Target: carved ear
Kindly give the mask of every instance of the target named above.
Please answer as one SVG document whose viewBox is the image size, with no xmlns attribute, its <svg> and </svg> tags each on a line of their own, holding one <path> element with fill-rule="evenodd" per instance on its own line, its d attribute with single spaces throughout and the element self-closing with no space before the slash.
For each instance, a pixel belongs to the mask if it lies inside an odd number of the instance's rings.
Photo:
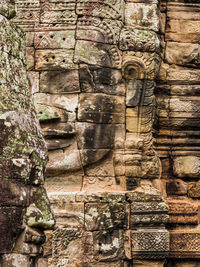
<svg viewBox="0 0 200 267">
<path fill-rule="evenodd" d="M 140 79 L 155 80 L 160 68 L 160 65 L 161 59 L 159 55 L 155 53 L 140 52 L 136 52 L 128 51 L 123 53 L 123 57 L 122 62 L 123 62 L 122 67 L 122 72 L 125 79 Z"/>
<path fill-rule="evenodd" d="M 126 61 L 123 65 L 122 69 L 122 73 L 124 78 L 129 80 L 136 79 L 145 79 L 145 75 L 146 69 L 144 63 L 136 58 L 135 56 L 134 58 L 131 58 L 131 60 Z"/>
</svg>

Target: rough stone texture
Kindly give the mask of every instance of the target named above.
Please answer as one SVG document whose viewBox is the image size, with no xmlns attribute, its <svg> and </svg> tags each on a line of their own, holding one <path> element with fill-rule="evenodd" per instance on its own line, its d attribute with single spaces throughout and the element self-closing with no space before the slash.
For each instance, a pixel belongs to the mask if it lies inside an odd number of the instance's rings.
<svg viewBox="0 0 200 267">
<path fill-rule="evenodd" d="M 49 238 L 44 247 L 44 256 L 32 263 L 33 266 L 70 267 L 103 267 L 164 266 L 164 260 L 166 266 L 198 266 L 200 246 L 199 217 L 199 176 L 200 172 L 199 145 L 199 84 L 200 80 L 199 61 L 200 21 L 199 17 L 200 5 L 197 0 L 112 0 L 34 0 L 16 0 L 17 16 L 12 21 L 25 30 L 26 36 L 27 68 L 37 113 L 49 152 L 46 186 L 57 222 L 52 232 L 46 231 Z M 53 223 L 49 209 L 38 201 L 44 192 L 41 185 L 44 181 L 40 165 L 35 157 L 25 158 L 18 169 L 19 159 L 9 158 L 9 153 L 4 151 L 3 157 L 9 159 L 3 162 L 2 176 L 9 178 L 10 183 L 1 183 L 0 188 L 8 190 L 2 196 L 2 204 L 9 200 L 12 206 L 14 201 L 21 212 L 29 205 L 28 214 L 37 213 L 37 220 L 25 217 L 28 225 L 44 227 Z M 29 110 L 30 102 L 26 92 L 27 84 L 19 81 L 26 80 L 24 73 L 18 71 L 25 62 L 25 58 L 19 47 L 24 46 L 19 42 L 12 46 L 6 38 L 1 42 L 6 44 L 2 51 L 2 66 L 15 57 L 19 58 L 21 63 L 15 62 L 15 69 L 10 75 L 10 86 L 25 96 L 23 100 L 17 96 L 17 103 L 9 95 L 3 94 L 6 102 L 10 103 L 14 110 L 18 110 L 16 103 Z M 28 231 L 27 235 L 21 235 L 14 249 L 14 253 L 23 253 L 27 256 L 31 251 L 30 247 L 20 245 L 23 240 L 29 240 L 32 236 L 41 244 L 43 239 L 38 237 L 38 232 Z M 12 127 L 21 130 L 17 123 L 28 120 L 28 126 L 22 131 L 35 134 L 34 121 L 26 119 L 26 113 L 21 113 Z M 34 204 L 19 197 L 20 188 L 28 195 Z M 12 149 L 15 145 L 14 130 L 7 144 Z M 44 151 L 43 142 L 34 142 L 37 151 Z M 37 166 L 30 182 L 27 177 L 31 174 L 32 161 Z M 29 155 L 29 140 L 24 147 L 24 155 Z M 4 22 L 2 29 L 7 29 L 10 35 L 16 38 Z M 20 154 L 22 147 L 21 142 L 16 150 L 16 155 Z M 38 191 L 31 189 L 32 184 L 39 184 Z M 39 249 L 32 247 L 32 254 L 40 253 Z M 14 73 L 18 73 L 17 80 L 11 79 Z M 8 18 L 10 13 L 0 10 Z M 7 194 L 12 195 L 12 200 L 6 198 Z M 22 183 L 28 183 L 30 187 L 26 188 Z M 11 113 L 9 120 L 14 117 Z M 44 195 L 43 200 L 48 201 Z"/>
<path fill-rule="evenodd" d="M 47 161 L 47 149 L 41 131 L 31 96 L 26 67 L 31 70 L 33 57 L 28 57 L 28 63 L 26 66 L 25 51 L 25 37 L 23 31 L 9 21 L 15 14 L 14 5 L 14 1 L 4 0 L 0 2 L 0 127 L 1 131 L 0 142 L 0 235 L 1 233 L 0 243 L 1 265 L 5 267 L 16 267 L 20 266 L 29 267 L 34 265 L 42 251 L 41 245 L 45 242 L 44 230 L 52 227 L 55 223 L 47 194 L 44 188 L 44 178 L 45 168 Z M 32 54 L 33 49 L 28 49 L 27 52 Z"/>
<path fill-rule="evenodd" d="M 162 175 L 161 177 L 163 194 L 169 207 L 169 216 L 170 250 L 168 263 L 165 266 L 199 266 L 200 237 L 199 224 L 199 170 L 200 166 L 199 155 L 200 148 L 199 135 L 199 85 L 200 81 L 199 76 L 199 39 L 200 35 L 199 28 L 200 19 L 199 15 L 200 9 L 200 5 L 199 1 L 183 1 L 179 0 L 175 1 L 161 1 L 162 22 L 163 56 L 163 61 L 159 76 L 159 81 L 157 84 L 156 95 L 158 103 L 157 142 L 157 149 L 162 165 Z"/>
</svg>

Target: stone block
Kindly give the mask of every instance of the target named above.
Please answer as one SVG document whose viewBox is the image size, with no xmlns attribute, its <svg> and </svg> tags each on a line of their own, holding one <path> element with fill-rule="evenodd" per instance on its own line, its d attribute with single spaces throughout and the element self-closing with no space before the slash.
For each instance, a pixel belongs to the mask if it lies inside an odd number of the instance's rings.
<svg viewBox="0 0 200 267">
<path fill-rule="evenodd" d="M 167 14 L 168 18 L 171 20 L 187 20 L 191 21 L 195 20 L 199 20 L 198 12 L 197 11 L 199 7 L 199 3 L 196 3 L 196 9 L 194 9 L 194 6 L 189 6 L 187 2 L 185 7 L 180 5 L 178 6 L 172 5 L 171 7 L 169 4 L 169 10 Z"/>
<path fill-rule="evenodd" d="M 78 95 L 76 94 L 55 94 L 38 93 L 34 94 L 34 102 L 35 104 L 38 117 L 42 120 L 48 120 L 49 118 L 49 121 L 64 117 L 66 121 L 75 121 L 76 115 L 76 110 L 78 107 Z"/>
<path fill-rule="evenodd" d="M 199 43 L 200 37 L 200 20 L 185 20 L 185 17 L 184 20 L 172 20 L 174 19 L 169 20 L 166 26 L 166 33 L 165 38 L 166 36 L 166 41 L 180 42 L 185 43 Z"/>
<path fill-rule="evenodd" d="M 153 120 L 152 115 L 153 117 L 152 110 L 154 108 L 147 106 L 142 106 L 144 107 L 127 108 L 126 111 L 126 130 L 127 128 L 128 132 L 137 133 L 146 133 L 151 132 L 152 128 L 152 122 Z M 140 119 L 138 116 L 138 112 L 140 112 Z"/>
<path fill-rule="evenodd" d="M 105 191 L 109 192 L 113 192 L 113 190 L 117 192 L 126 190 L 126 177 L 124 176 L 119 176 L 121 175 L 114 177 L 98 177 L 86 176 L 84 177 L 84 181 L 83 188 L 88 192 L 95 192 L 93 191 L 101 192 Z"/>
<path fill-rule="evenodd" d="M 79 40 L 85 40 L 102 43 L 109 44 L 117 44 L 118 42 L 120 31 L 122 27 L 122 22 L 118 21 L 119 20 L 107 19 L 102 19 L 95 17 L 87 16 L 83 16 L 78 19 L 77 24 L 76 39 Z"/>
<path fill-rule="evenodd" d="M 175 18 L 179 19 L 178 15 L 181 16 L 181 14 L 182 12 L 190 14 L 190 12 L 195 13 L 197 12 L 195 11 L 199 11 L 198 10 L 200 6 L 199 7 L 199 2 L 197 1 L 194 2 L 192 6 L 189 0 L 187 0 L 185 3 L 181 2 L 180 2 L 178 6 L 177 3 L 172 1 L 169 2 L 168 7 L 169 12 L 177 12 L 177 13 L 179 12 L 180 13 L 176 15 L 178 16 Z M 194 20 L 196 19 L 194 14 Z M 197 18 L 197 13 L 196 16 Z"/>
<path fill-rule="evenodd" d="M 172 85 L 170 89 L 171 94 L 174 95 L 178 96 L 185 95 L 196 95 L 196 96 L 200 93 L 198 93 L 200 89 L 200 86 L 198 85 Z"/>
<path fill-rule="evenodd" d="M 80 156 L 82 164 L 85 170 L 85 167 L 95 163 L 97 165 L 101 163 L 101 160 L 104 160 L 107 154 L 108 156 L 109 152 L 109 149 L 82 149 L 78 152 L 80 152 Z M 99 177 L 100 179 L 101 181 L 101 177 Z M 108 180 L 110 179 L 109 177 Z M 88 180 L 86 183 L 87 184 Z"/>
<path fill-rule="evenodd" d="M 16 241 L 13 249 L 12 252 L 18 254 L 30 256 L 35 257 L 39 255 L 41 255 L 42 251 L 43 251 L 41 246 L 45 241 L 45 235 L 40 232 L 34 229 L 26 228 L 18 237 Z"/>
<path fill-rule="evenodd" d="M 101 261 L 110 262 L 117 260 L 124 259 L 125 259 L 124 240 L 124 231 L 120 230 L 114 230 L 110 232 L 106 231 L 95 231 L 91 234 L 93 234 L 94 254 L 94 259 L 101 262 Z"/>
<path fill-rule="evenodd" d="M 56 136 L 55 136 L 51 139 L 52 138 L 48 139 L 45 140 L 47 147 L 49 151 L 53 150 L 64 149 L 70 148 L 71 149 L 76 149 L 78 145 L 74 144 L 73 139 L 68 138 L 64 137 L 59 137 L 59 135 L 56 137 L 59 139 L 57 140 L 54 139 Z"/>
<path fill-rule="evenodd" d="M 166 22 L 166 14 L 164 13 L 160 13 L 160 22 L 161 24 L 160 28 L 162 29 L 160 29 L 162 34 L 165 34 Z"/>
<path fill-rule="evenodd" d="M 73 9 L 65 10 L 46 11 L 43 11 L 40 18 L 42 23 L 49 23 L 47 24 L 53 23 L 70 25 L 75 25 L 77 18 L 77 16 L 74 11 L 74 6 Z"/>
<path fill-rule="evenodd" d="M 145 203 L 141 202 L 131 203 L 131 208 L 130 225 L 131 229 L 133 229 L 138 225 L 147 225 L 147 227 L 150 225 L 165 225 L 167 222 L 169 218 L 168 213 L 168 209 L 167 205 L 163 202 L 153 202 Z"/>
<path fill-rule="evenodd" d="M 81 121 L 89 122 L 102 123 L 124 123 L 125 104 L 124 97 L 118 96 L 109 96 L 105 94 L 95 94 L 83 93 L 85 94 L 80 94 L 79 99 L 78 120 Z"/>
<path fill-rule="evenodd" d="M 125 2 L 135 3 L 139 3 L 137 4 L 141 3 L 154 4 L 158 4 L 159 0 L 125 0 Z M 164 3 L 162 2 L 167 0 L 161 0 L 162 4 Z"/>
<path fill-rule="evenodd" d="M 41 238 L 43 238 L 41 242 L 40 240 L 40 231 L 38 234 L 37 229 L 35 234 L 34 229 L 34 228 L 39 229 L 52 229 L 52 228 L 55 224 L 54 216 L 52 212 L 51 213 L 50 203 L 45 189 L 43 185 L 41 186 L 32 186 L 31 189 L 31 196 L 30 201 L 31 199 L 30 205 L 27 210 L 25 215 L 24 216 L 24 222 L 26 225 L 31 227 L 32 230 L 33 227 L 33 234 L 31 230 L 30 229 L 30 237 L 27 242 L 35 238 L 36 240 L 39 244 L 44 243 L 44 234 Z"/>
<path fill-rule="evenodd" d="M 193 258 L 191 259 L 199 258 L 199 254 L 200 248 L 199 249 L 200 243 L 200 232 L 197 230 L 186 230 L 188 231 L 180 230 L 171 230 L 170 233 L 170 250 L 169 257 L 172 258 Z"/>
<path fill-rule="evenodd" d="M 115 1 L 114 3 L 110 3 L 109 0 L 102 1 L 96 0 L 98 1 L 92 0 L 78 0 L 77 2 L 76 11 L 78 15 L 84 15 L 96 17 L 100 17 L 109 19 L 118 20 L 123 20 L 124 1 L 120 0 Z"/>
<path fill-rule="evenodd" d="M 34 26 L 39 24 L 40 15 L 40 11 L 38 6 L 34 6 L 30 8 L 27 7 L 29 6 L 24 7 L 22 6 L 21 8 L 17 6 L 16 11 L 17 11 L 16 16 L 13 20 L 14 23 L 23 28 L 34 28 Z M 36 1 L 36 4 L 38 4 L 38 1 Z"/>
<path fill-rule="evenodd" d="M 169 219 L 168 223 L 171 224 L 188 224 L 186 225 L 194 224 L 198 224 L 198 209 L 197 205 L 193 204 L 193 203 L 186 199 L 181 201 L 181 200 L 172 199 L 168 199 L 166 202 L 169 207 Z"/>
<path fill-rule="evenodd" d="M 69 0 L 71 1 L 66 0 L 62 0 L 58 2 L 59 1 L 54 0 L 50 0 L 46 1 L 47 0 L 42 0 L 42 4 L 41 6 L 42 10 L 46 11 L 47 10 L 52 10 L 50 11 L 57 10 L 55 11 L 62 10 L 70 10 L 74 9 L 74 7 L 76 0 Z"/>
<path fill-rule="evenodd" d="M 177 115 L 180 117 L 190 117 L 189 114 L 192 114 L 192 118 L 193 117 L 199 116 L 200 111 L 199 104 L 200 98 L 197 96 L 182 96 L 176 97 L 178 96 L 174 96 L 169 100 L 170 112 L 170 117 L 171 115 L 171 114 L 175 114 L 177 117 Z M 179 112 L 181 114 L 176 114 Z"/>
<path fill-rule="evenodd" d="M 80 82 L 81 92 L 90 93 L 103 93 L 111 95 L 125 95 L 125 84 L 123 80 L 122 79 L 121 71 L 119 70 L 109 68 L 105 67 L 99 67 L 91 65 L 81 64 L 79 66 L 79 72 Z"/>
<path fill-rule="evenodd" d="M 163 201 L 163 197 L 161 195 L 160 191 L 159 191 L 152 186 L 148 186 L 146 189 L 146 186 L 141 186 L 132 192 L 128 192 L 126 193 L 127 201 L 131 203 L 134 202 L 161 202 Z"/>
<path fill-rule="evenodd" d="M 200 158 L 196 156 L 182 156 L 174 158 L 173 163 L 173 174 L 179 178 L 192 178 L 197 179 L 199 178 L 200 168 Z"/>
<path fill-rule="evenodd" d="M 44 124 L 42 127 L 42 129 L 44 137 L 49 138 L 57 137 L 60 138 L 73 137 L 75 133 L 74 124 L 72 123 L 59 123 L 53 122 L 55 123 L 49 123 L 48 125 Z"/>
<path fill-rule="evenodd" d="M 35 33 L 31 31 L 26 31 L 25 33 L 26 43 L 26 47 L 33 47 L 34 45 L 34 37 Z"/>
<path fill-rule="evenodd" d="M 43 123 L 48 122 L 51 124 L 55 122 L 56 124 L 58 121 L 63 122 L 70 121 L 69 124 L 73 124 L 74 123 L 70 122 L 74 120 L 74 116 L 66 111 L 66 110 L 61 109 L 49 106 L 49 105 L 35 103 L 35 105 L 37 113 L 37 117 L 43 127 L 45 124 Z M 54 128 L 53 125 L 52 127 Z M 70 116 L 71 115 L 73 116 Z"/>
<path fill-rule="evenodd" d="M 131 263 L 126 261 L 120 260 L 121 261 L 117 261 L 109 262 L 109 267 L 131 267 Z M 87 266 L 90 267 L 94 266 L 99 267 L 106 267 L 108 266 L 108 262 L 94 262 L 93 265 Z"/>
<path fill-rule="evenodd" d="M 100 267 L 106 267 L 108 266 L 108 262 L 99 262 L 95 260 L 94 259 L 90 260 L 86 258 L 79 260 L 70 259 L 63 257 L 59 257 L 61 258 L 53 258 L 48 259 L 48 262 L 49 266 L 54 267 L 61 267 L 59 266 L 66 267 L 95 267 L 93 266 Z M 109 267 L 131 267 L 131 263 L 127 261 L 119 260 L 117 261 L 115 261 L 109 262 Z"/>
<path fill-rule="evenodd" d="M 131 50 L 135 51 L 152 52 L 159 52 L 160 48 L 160 40 L 159 40 L 157 35 L 155 32 L 148 29 L 138 29 L 133 26 L 134 27 L 128 26 L 124 26 L 120 32 L 119 47 L 122 50 L 126 50 L 131 51 Z"/>
<path fill-rule="evenodd" d="M 185 66 L 193 66 L 191 67 L 199 66 L 200 62 L 200 47 L 198 44 L 184 43 L 171 42 L 167 42 L 165 56 L 167 63 L 172 64 L 180 65 Z"/>
<path fill-rule="evenodd" d="M 49 161 L 47 165 L 47 173 L 58 174 L 60 173 L 61 174 L 67 171 L 69 172 L 72 171 L 82 169 L 81 159 L 80 158 L 80 154 L 78 150 L 66 150 L 64 151 L 61 149 L 58 150 L 50 151 L 49 156 Z M 77 178 L 79 181 L 78 177 Z"/>
<path fill-rule="evenodd" d="M 137 112 L 137 108 L 127 108 L 126 111 L 126 128 L 128 131 L 129 132 L 137 133 L 139 131 L 138 128 L 138 121 Z"/>
<path fill-rule="evenodd" d="M 82 171 L 77 171 L 75 176 L 70 170 L 68 171 L 57 171 L 56 168 L 52 175 L 51 169 L 49 172 L 47 165 L 47 177 L 45 183 L 45 187 L 49 193 L 53 193 L 58 192 L 58 193 L 71 192 L 78 192 L 81 190 L 83 182 L 83 175 Z M 62 162 L 62 160 L 60 163 L 61 166 Z M 80 165 L 79 165 L 80 167 L 82 166 Z M 79 168 L 78 166 L 77 170 Z"/>
<path fill-rule="evenodd" d="M 176 84 L 188 85 L 199 84 L 200 78 L 200 71 L 195 69 L 173 69 L 171 68 L 167 70 L 167 80 L 169 84 L 173 84 L 178 85 Z"/>
<path fill-rule="evenodd" d="M 81 230 L 77 228 L 58 228 L 53 232 L 52 247 L 53 248 L 52 255 L 54 257 L 61 257 L 65 256 L 65 258 L 73 258 L 74 260 L 78 258 L 79 260 L 81 257 L 83 252 L 83 248 L 81 242 Z"/>
<path fill-rule="evenodd" d="M 72 29 L 62 30 L 57 31 L 54 29 L 50 29 L 47 31 L 45 31 L 35 32 L 34 41 L 34 45 L 35 49 L 73 49 L 75 45 L 75 28 L 74 30 L 72 26 Z"/>
<path fill-rule="evenodd" d="M 143 81 L 139 80 L 129 80 L 131 81 L 126 81 L 126 106 L 129 107 L 135 107 L 139 105 L 140 105 L 141 93 L 143 89 L 143 85 L 144 85 Z"/>
<path fill-rule="evenodd" d="M 80 91 L 79 85 L 79 81 L 78 70 L 67 70 L 65 71 L 43 71 L 40 75 L 40 92 L 56 94 L 57 93 L 67 94 L 68 93 L 76 93 Z"/>
<path fill-rule="evenodd" d="M 56 49 L 52 50 L 48 49 L 43 49 L 45 50 L 36 50 L 35 55 L 35 69 L 38 70 L 58 70 L 73 69 L 77 69 L 77 65 L 73 63 L 73 50 L 63 49 Z"/>
<path fill-rule="evenodd" d="M 38 182 L 42 182 L 43 180 L 43 175 L 40 171 L 40 166 L 37 166 L 35 173 L 35 176 L 34 176 L 32 181 L 29 180 L 29 178 L 31 170 L 31 161 L 27 159 L 24 159 L 20 157 L 21 158 L 9 159 L 5 159 L 0 162 L 2 163 L 0 166 L 0 175 L 1 179 L 3 179 L 7 178 L 11 179 L 14 177 L 16 178 L 14 179 L 19 179 L 22 181 L 27 182 L 28 179 L 29 183 L 33 183 L 37 180 Z"/>
<path fill-rule="evenodd" d="M 83 266 L 88 266 L 93 260 L 93 240 L 92 233 L 90 232 L 84 232 L 77 228 L 62 228 L 54 231 L 53 238 L 53 259 L 54 263 L 58 264 L 58 261 L 68 264 L 63 266 L 78 266 L 76 267 Z M 55 265 L 58 266 L 60 265 Z"/>
<path fill-rule="evenodd" d="M 50 200 L 50 202 L 53 208 L 60 207 L 58 208 L 64 209 L 66 204 L 68 204 L 75 203 L 76 201 L 76 193 L 74 192 L 68 192 L 58 193 L 54 192 L 52 193 L 48 193 L 48 196 Z"/>
<path fill-rule="evenodd" d="M 76 43 L 75 49 L 74 62 L 77 64 L 83 63 L 84 64 L 89 64 L 102 67 L 107 67 L 120 69 L 121 67 L 121 53 L 119 49 L 118 49 L 116 45 L 112 45 L 106 44 L 87 41 L 82 40 L 78 40 Z M 89 47 L 90 49 L 87 48 Z"/>
<path fill-rule="evenodd" d="M 129 260 L 132 260 L 132 256 L 131 243 L 131 232 L 130 230 L 126 230 L 124 233 L 124 244 L 125 254 L 125 258 Z M 129 267 L 128 262 L 127 262 L 124 267 L 128 267 Z M 127 263 L 127 266 L 126 265 Z"/>
<path fill-rule="evenodd" d="M 84 204 L 82 203 L 68 203 L 70 204 L 65 204 L 63 209 L 58 206 L 54 206 L 54 208 L 53 209 L 56 221 L 56 225 L 59 227 L 69 227 L 80 228 L 84 227 Z"/>
<path fill-rule="evenodd" d="M 173 195 L 186 195 L 187 193 L 187 184 L 182 181 L 183 180 L 177 179 L 175 180 L 171 180 L 167 181 L 166 186 L 166 191 L 168 196 Z"/>
<path fill-rule="evenodd" d="M 69 259 L 63 256 L 58 257 L 60 258 L 56 257 L 50 258 L 48 260 L 48 266 L 55 267 L 61 267 L 59 266 L 66 267 L 81 267 L 83 266 L 81 260 L 73 259 Z"/>
<path fill-rule="evenodd" d="M 144 28 L 158 32 L 159 30 L 159 22 L 158 7 L 156 4 L 152 4 L 140 3 L 141 4 L 135 3 L 130 2 L 132 3 L 127 2 L 125 6 L 125 24 L 129 26 L 134 26 L 138 28 Z"/>
<path fill-rule="evenodd" d="M 76 128 L 77 138 L 78 147 L 81 149 L 99 149 L 99 151 L 104 150 L 112 149 L 114 147 L 115 133 L 115 129 L 116 129 L 114 124 L 100 124 L 81 122 L 77 122 L 75 125 Z M 109 151 L 105 151 L 107 155 L 107 153 Z"/>
<path fill-rule="evenodd" d="M 132 190 L 136 189 L 140 182 L 140 178 L 136 177 L 137 178 L 133 177 L 126 177 L 126 190 L 129 191 L 134 191 Z"/>
<path fill-rule="evenodd" d="M 147 229 L 143 229 L 133 230 L 131 231 L 132 249 L 132 254 L 134 259 L 143 259 L 141 258 L 148 259 L 162 259 L 166 257 L 168 253 L 169 249 L 169 234 L 167 230 L 158 228 L 156 229 L 151 229 L 145 228 Z"/>
<path fill-rule="evenodd" d="M 103 204 L 103 203 L 99 204 L 95 203 L 87 203 L 85 206 L 85 224 L 86 230 L 91 231 L 103 230 L 114 229 L 122 229 L 127 227 L 128 218 L 127 213 L 125 209 L 124 204 L 116 203 L 118 204 L 111 203 L 107 203 Z"/>
<path fill-rule="evenodd" d="M 69 2 L 64 1 L 60 2 L 52 1 L 54 2 L 47 2 L 41 5 L 41 14 L 40 19 L 41 23 L 46 23 L 48 24 L 55 23 L 67 26 L 75 25 L 76 24 L 77 16 L 75 10 L 75 1 L 73 0 Z"/>
<path fill-rule="evenodd" d="M 188 188 L 188 196 L 192 198 L 200 198 L 200 182 L 198 181 L 199 182 L 189 183 Z"/>
<path fill-rule="evenodd" d="M 90 180 L 91 184 L 93 180 L 94 182 L 95 176 L 100 183 L 101 179 L 103 183 L 104 180 L 103 177 L 104 177 L 106 181 L 106 177 L 109 177 L 110 182 L 112 185 L 114 181 L 113 181 L 112 177 L 116 176 L 115 175 L 113 159 L 113 157 L 112 153 L 108 153 L 108 155 L 105 155 L 103 159 L 103 165 L 98 162 L 96 164 L 92 164 L 92 166 L 87 166 L 87 165 L 84 167 L 85 175 L 90 177 L 85 177 L 85 178 Z M 99 188 L 96 183 L 95 183 L 97 187 L 99 190 Z M 92 186 L 94 189 L 95 185 Z"/>
<path fill-rule="evenodd" d="M 28 8 L 32 9 L 35 8 L 35 9 L 40 7 L 40 0 L 31 0 L 27 1 L 21 0 L 15 0 L 15 2 L 17 6 L 18 9 L 22 8 L 21 9 L 27 8 L 28 10 Z"/>
</svg>

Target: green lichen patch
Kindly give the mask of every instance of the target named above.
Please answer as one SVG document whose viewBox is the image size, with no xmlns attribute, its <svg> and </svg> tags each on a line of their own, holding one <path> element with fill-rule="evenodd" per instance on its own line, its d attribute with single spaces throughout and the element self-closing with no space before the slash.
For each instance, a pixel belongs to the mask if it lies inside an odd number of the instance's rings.
<svg viewBox="0 0 200 267">
<path fill-rule="evenodd" d="M 25 218 L 28 225 L 32 227 L 35 227 L 44 229 L 48 229 L 53 227 L 55 223 L 54 217 L 52 212 L 50 208 L 50 204 L 45 189 L 42 187 L 33 187 L 32 190 L 32 203 L 30 207 L 28 209 Z"/>
</svg>

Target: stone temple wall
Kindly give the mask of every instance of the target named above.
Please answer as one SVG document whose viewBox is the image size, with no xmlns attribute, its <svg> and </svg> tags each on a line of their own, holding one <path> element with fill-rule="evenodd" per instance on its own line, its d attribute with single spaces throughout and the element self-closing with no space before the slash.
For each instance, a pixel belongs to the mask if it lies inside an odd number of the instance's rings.
<svg viewBox="0 0 200 267">
<path fill-rule="evenodd" d="M 169 207 L 169 218 L 168 227 L 170 234 L 170 249 L 169 258 L 171 258 L 172 266 L 200 266 L 200 251 L 199 220 L 200 179 L 199 142 L 199 108 L 200 72 L 199 68 L 200 60 L 200 48 L 199 44 L 200 32 L 200 2 L 187 0 L 183 1 L 163 1 L 161 4 L 162 38 L 164 46 L 162 66 L 160 70 L 160 75 L 156 90 L 156 95 L 158 106 L 158 117 L 156 138 L 157 140 L 157 151 L 162 163 L 162 191 L 167 203 Z M 189 258 L 197 259 L 192 262 L 188 261 Z M 183 259 L 178 263 L 177 258 Z"/>
<path fill-rule="evenodd" d="M 200 74 L 199 68 L 200 12 L 199 0 L 29 0 L 15 0 L 16 15 L 11 21 L 26 32 L 27 72 L 37 114 L 48 149 L 49 161 L 47 165 L 45 186 L 56 220 L 53 230 L 45 230 L 48 239 L 41 250 L 41 242 L 37 242 L 39 248 L 36 252 L 26 249 L 18 250 L 17 254 L 22 258 L 21 264 L 14 260 L 14 255 L 21 244 L 17 239 L 14 251 L 4 251 L 2 267 L 14 267 L 18 266 L 33 267 L 140 267 L 200 267 L 200 244 L 199 211 L 200 188 L 199 177 L 200 170 L 199 147 L 199 114 L 198 110 Z M 39 216 L 31 226 L 35 228 L 41 220 Z M 53 218 L 48 207 L 48 215 L 53 227 Z M 49 225 L 39 223 L 39 228 L 47 229 Z M 13 2 L 5 0 L 0 3 Z"/>
</svg>

